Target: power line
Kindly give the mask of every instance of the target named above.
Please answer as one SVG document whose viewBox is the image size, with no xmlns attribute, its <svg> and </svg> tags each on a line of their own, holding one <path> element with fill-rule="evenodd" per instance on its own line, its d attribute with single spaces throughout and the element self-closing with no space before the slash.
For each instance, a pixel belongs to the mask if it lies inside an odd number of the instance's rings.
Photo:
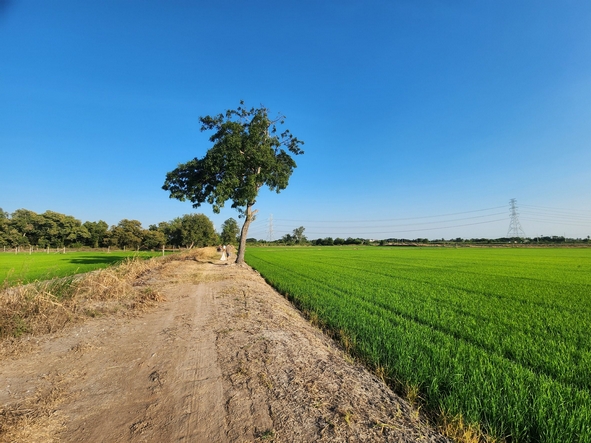
<svg viewBox="0 0 591 443">
<path fill-rule="evenodd" d="M 445 220 L 413 223 L 380 225 L 365 226 L 376 229 L 385 228 L 394 228 L 407 226 L 430 225 L 442 223 L 448 223 L 453 222 L 470 220 L 489 217 L 505 214 L 504 212 L 491 213 L 493 214 L 475 216 L 471 217 L 467 217 Z M 339 226 L 335 229 L 357 229 L 360 227 L 351 225 L 349 226 Z M 281 224 L 276 226 L 285 228 L 290 225 Z"/>
<path fill-rule="evenodd" d="M 398 233 L 417 232 L 431 231 L 435 230 L 455 228 L 485 224 L 498 222 L 507 220 L 504 218 L 500 218 L 494 220 L 479 222 L 463 224 L 448 226 L 440 226 L 428 228 L 414 229 L 409 229 L 393 231 L 391 230 L 387 231 L 375 232 L 371 232 L 370 235 L 383 234 L 385 235 Z M 313 231 L 311 233 L 315 235 L 316 231 Z M 334 232 L 334 229 L 331 229 L 331 232 Z M 366 235 L 368 233 L 363 233 Z"/>
<path fill-rule="evenodd" d="M 589 215 L 587 216 L 591 216 L 591 210 L 578 210 L 574 209 L 554 208 L 541 206 L 531 205 L 522 204 L 521 207 L 524 208 L 529 208 L 540 209 L 548 211 L 556 212 L 573 213 L 583 213 Z"/>
<path fill-rule="evenodd" d="M 400 218 L 388 219 L 366 220 L 308 220 L 286 219 L 278 219 L 276 220 L 291 222 L 318 223 L 364 223 L 385 222 L 394 221 L 413 220 L 429 218 L 447 217 L 450 216 L 465 214 L 488 211 L 503 208 L 506 206 L 497 206 L 497 207 L 468 211 L 437 215 L 426 216 L 412 217 Z"/>
<path fill-rule="evenodd" d="M 324 220 L 278 219 L 271 215 L 268 222 L 253 223 L 251 232 L 259 238 L 266 238 L 272 241 L 275 233 L 290 232 L 296 223 L 306 225 L 307 236 L 322 237 L 329 236 L 362 238 L 391 237 L 412 233 L 429 232 L 497 223 L 507 220 L 498 216 L 507 213 L 494 210 L 507 206 L 499 206 L 482 209 L 426 216 L 365 220 Z M 560 226 L 591 226 L 591 211 L 572 210 L 530 205 L 519 205 L 523 210 L 519 211 L 516 199 L 511 199 L 509 210 L 510 221 L 507 237 L 527 237 L 520 222 L 527 219 L 533 226 L 536 222 Z"/>
</svg>

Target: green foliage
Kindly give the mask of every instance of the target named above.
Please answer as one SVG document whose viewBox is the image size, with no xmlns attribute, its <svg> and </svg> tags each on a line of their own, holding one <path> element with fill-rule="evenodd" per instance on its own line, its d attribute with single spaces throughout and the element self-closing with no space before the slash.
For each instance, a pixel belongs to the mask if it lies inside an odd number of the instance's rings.
<svg viewBox="0 0 591 443">
<path fill-rule="evenodd" d="M 294 243 L 299 244 L 305 243 L 307 239 L 306 238 L 303 234 L 305 230 L 306 229 L 302 226 L 299 227 L 293 230 L 293 237 Z"/>
<path fill-rule="evenodd" d="M 142 234 L 142 248 L 150 250 L 159 249 L 163 247 L 166 243 L 166 237 L 164 233 L 158 230 L 144 230 Z"/>
<path fill-rule="evenodd" d="M 386 378 L 401 385 L 417 386 L 428 409 L 462 416 L 470 423 L 478 423 L 491 435 L 498 438 L 509 437 L 512 442 L 591 442 L 591 341 L 587 338 L 591 327 L 591 251 L 587 249 L 439 249 L 351 248 L 252 248 L 247 255 L 248 262 L 279 290 L 304 309 L 311 312 L 330 328 L 346 334 L 352 351 L 375 367 L 383 367 Z"/>
<path fill-rule="evenodd" d="M 175 246 L 182 246 L 188 248 L 210 246 L 216 244 L 218 240 L 213 224 L 209 218 L 203 214 L 187 214 L 180 217 L 176 218 L 169 222 L 160 224 L 159 229 L 166 235 L 168 243 Z"/>
<path fill-rule="evenodd" d="M 187 199 L 197 207 L 206 202 L 212 205 L 217 214 L 227 201 L 232 200 L 232 208 L 241 209 L 254 204 L 260 188 L 265 185 L 278 192 L 286 188 L 290 176 L 296 166 L 295 162 L 287 152 L 297 155 L 303 153 L 299 146 L 304 143 L 291 135 L 288 129 L 277 136 L 277 123 L 283 123 L 283 116 L 273 121 L 269 118 L 267 109 L 263 107 L 248 110 L 240 106 L 235 110 L 230 110 L 216 116 L 200 117 L 201 131 L 210 130 L 215 132 L 210 138 L 213 146 L 202 159 L 196 158 L 167 173 L 163 189 L 169 191 L 171 197 L 183 201 Z"/>
<path fill-rule="evenodd" d="M 203 214 L 187 214 L 182 217 L 180 223 L 180 232 L 182 244 L 187 248 L 209 246 L 217 243 L 217 238 L 213 224 L 207 216 Z"/>
<path fill-rule="evenodd" d="M 238 235 L 240 231 L 237 221 L 233 218 L 228 218 L 222 225 L 222 231 L 220 235 L 220 240 L 222 244 L 236 244 Z"/>
<path fill-rule="evenodd" d="M 18 209 L 10 216 L 2 211 L 3 215 L 0 219 L 0 246 L 17 247 L 35 246 L 42 247 L 66 247 L 76 244 L 84 244 L 90 235 L 86 227 L 82 225 L 80 221 L 70 216 L 51 211 L 40 214 L 24 209 Z"/>
<path fill-rule="evenodd" d="M 114 248 L 139 249 L 159 249 L 167 244 L 177 247 L 206 246 L 216 244 L 218 240 L 212 222 L 204 214 L 189 214 L 169 222 L 162 222 L 145 231 L 138 220 L 123 219 L 116 225 L 110 227 L 103 221 L 94 222 L 88 221 L 83 224 L 74 217 L 50 211 L 40 214 L 24 209 L 18 209 L 12 215 L 0 210 L 0 247 L 14 248 L 18 247 L 25 248 L 32 247 L 40 249 L 69 247 L 73 248 L 86 247 L 96 248 L 109 246 Z"/>
<path fill-rule="evenodd" d="M 92 222 L 88 221 L 83 224 L 89 234 L 87 245 L 92 247 L 97 248 L 104 245 L 104 242 L 107 235 L 108 229 L 108 224 L 101 220 L 97 222 Z"/>
<path fill-rule="evenodd" d="M 303 143 L 287 130 L 277 133 L 277 124 L 283 124 L 284 117 L 280 116 L 273 121 L 269 117 L 266 107 L 245 109 L 242 100 L 237 110 L 228 110 L 222 115 L 200 117 L 202 131 L 215 131 L 209 140 L 214 144 L 201 159 L 195 158 L 167 173 L 163 189 L 170 192 L 170 197 L 183 201 L 190 200 L 195 208 L 204 203 L 211 204 L 214 212 L 218 213 L 228 200 L 232 200 L 232 207 L 238 210 L 245 220 L 242 230 L 239 252 L 237 262 L 243 261 L 244 249 L 248 228 L 254 217 L 254 213 L 250 210 L 256 202 L 259 190 L 264 186 L 279 192 L 287 187 L 289 179 L 296 165 L 290 154 L 297 155 L 304 153 L 300 148 Z"/>
<path fill-rule="evenodd" d="M 8 235 L 9 219 L 9 213 L 5 212 L 0 207 L 0 247 L 10 246 L 10 243 Z"/>
<path fill-rule="evenodd" d="M 110 246 L 114 246 L 129 249 L 139 249 L 142 241 L 143 230 L 141 224 L 138 220 L 133 220 L 123 219 L 116 226 L 112 226 L 106 237 L 105 242 Z"/>
</svg>

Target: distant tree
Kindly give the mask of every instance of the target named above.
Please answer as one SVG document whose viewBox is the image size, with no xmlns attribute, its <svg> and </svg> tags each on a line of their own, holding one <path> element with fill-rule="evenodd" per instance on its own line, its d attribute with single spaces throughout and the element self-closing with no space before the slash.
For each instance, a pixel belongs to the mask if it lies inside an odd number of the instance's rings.
<svg viewBox="0 0 591 443">
<path fill-rule="evenodd" d="M 277 124 L 284 124 L 284 116 L 279 116 L 273 120 L 269 118 L 268 111 L 266 107 L 245 109 L 241 100 L 239 108 L 214 116 L 200 117 L 202 131 L 213 130 L 214 134 L 209 138 L 213 145 L 202 159 L 196 158 L 167 173 L 163 189 L 170 192 L 170 197 L 183 201 L 189 199 L 195 208 L 206 202 L 212 205 L 217 214 L 228 200 L 232 200 L 232 206 L 244 217 L 236 263 L 243 264 L 248 229 L 255 216 L 257 211 L 253 209 L 260 189 L 264 186 L 279 192 L 287 187 L 289 179 L 296 165 L 290 154 L 297 155 L 304 153 L 300 148 L 303 143 L 286 130 L 278 135 Z"/>
<path fill-rule="evenodd" d="M 293 230 L 293 238 L 295 243 L 300 244 L 301 244 L 307 240 L 303 233 L 306 229 L 302 226 L 299 227 Z"/>
<path fill-rule="evenodd" d="M 89 236 L 86 242 L 87 245 L 94 248 L 98 248 L 104 244 L 104 240 L 107 234 L 108 230 L 108 224 L 104 221 L 100 220 L 97 222 L 93 222 L 87 221 L 82 225 L 88 230 Z"/>
<path fill-rule="evenodd" d="M 281 239 L 281 242 L 287 245 L 289 245 L 293 244 L 295 240 L 293 236 L 292 235 L 288 233 L 289 234 L 285 234 Z"/>
<path fill-rule="evenodd" d="M 166 234 L 168 243 L 172 245 L 172 246 L 181 247 L 184 245 L 183 238 L 182 221 L 182 217 L 177 217 L 170 221 L 165 224 L 161 222 L 160 226 L 163 226 L 165 234 Z"/>
<path fill-rule="evenodd" d="M 139 249 L 142 242 L 143 230 L 141 224 L 138 220 L 133 220 L 123 219 L 116 226 L 112 226 L 108 233 L 106 240 L 110 246 L 114 246 L 133 249 Z"/>
<path fill-rule="evenodd" d="M 88 230 L 82 224 L 80 220 L 74 218 L 74 217 L 48 210 L 38 217 L 38 221 L 37 234 L 39 239 L 37 243 L 40 246 L 44 246 L 63 247 L 82 242 L 90 237 Z"/>
<path fill-rule="evenodd" d="M 334 245 L 341 245 L 345 244 L 345 240 L 341 238 L 335 238 L 334 241 Z"/>
<path fill-rule="evenodd" d="M 222 231 L 220 235 L 220 239 L 222 244 L 236 244 L 238 235 L 240 231 L 237 221 L 233 218 L 228 218 L 222 225 Z"/>
<path fill-rule="evenodd" d="M 37 213 L 26 209 L 18 209 L 11 215 L 9 226 L 9 235 L 12 246 L 16 246 L 37 245 L 37 237 L 35 227 L 38 223 L 39 217 Z"/>
<path fill-rule="evenodd" d="M 10 246 L 9 238 L 8 234 L 9 230 L 9 219 L 10 213 L 4 212 L 2 208 L 0 208 L 0 247 Z"/>
<path fill-rule="evenodd" d="M 349 237 L 345 240 L 345 244 L 349 244 L 348 245 L 352 244 L 356 244 L 356 245 L 364 243 L 363 242 L 363 240 L 358 238 L 355 238 Z"/>
<path fill-rule="evenodd" d="M 181 245 L 187 248 L 210 246 L 216 244 L 218 239 L 212 222 L 205 214 L 185 214 L 180 220 L 180 237 Z"/>
<path fill-rule="evenodd" d="M 143 231 L 142 236 L 142 241 L 141 246 L 146 249 L 152 250 L 155 249 L 159 249 L 163 247 L 166 243 L 166 237 L 164 233 L 158 230 L 149 229 Z"/>
</svg>

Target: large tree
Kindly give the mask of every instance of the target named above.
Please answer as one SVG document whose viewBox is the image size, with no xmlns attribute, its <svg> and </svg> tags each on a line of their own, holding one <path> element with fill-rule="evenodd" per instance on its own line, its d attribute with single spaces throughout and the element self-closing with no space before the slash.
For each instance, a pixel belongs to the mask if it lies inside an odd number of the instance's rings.
<svg viewBox="0 0 591 443">
<path fill-rule="evenodd" d="M 213 145 L 202 158 L 196 158 L 179 166 L 167 174 L 163 189 L 170 192 L 170 197 L 184 201 L 188 199 L 195 208 L 206 202 L 212 205 L 214 213 L 218 213 L 228 200 L 232 200 L 232 207 L 238 210 L 244 221 L 241 231 L 239 248 L 236 263 L 243 263 L 248 229 L 255 216 L 257 211 L 253 209 L 260 189 L 264 186 L 279 193 L 287 187 L 289 179 L 296 164 L 290 153 L 295 155 L 304 154 L 300 147 L 303 143 L 287 130 L 277 133 L 277 125 L 284 124 L 284 117 L 280 115 L 273 119 L 269 117 L 268 109 L 264 107 L 245 109 L 241 100 L 239 108 L 214 116 L 200 117 L 202 131 L 211 130 L 215 133 L 209 138 Z"/>
</svg>

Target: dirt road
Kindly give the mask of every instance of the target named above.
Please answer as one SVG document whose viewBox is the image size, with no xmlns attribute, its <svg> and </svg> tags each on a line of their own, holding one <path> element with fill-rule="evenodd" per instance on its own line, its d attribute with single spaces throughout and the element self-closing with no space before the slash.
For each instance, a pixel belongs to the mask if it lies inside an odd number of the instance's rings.
<svg viewBox="0 0 591 443">
<path fill-rule="evenodd" d="M 443 442 L 448 441 L 420 421 L 418 413 L 397 397 L 378 379 L 349 358 L 249 268 L 193 261 L 176 261 L 169 263 L 143 283 L 156 289 L 166 297 L 165 301 L 149 311 L 136 316 L 109 316 L 93 319 L 55 334 L 32 339 L 33 346 L 28 352 L 0 362 L 0 403 L 2 407 L 0 441 L 35 442 L 210 442 L 274 441 L 278 442 L 347 441 Z"/>
</svg>

